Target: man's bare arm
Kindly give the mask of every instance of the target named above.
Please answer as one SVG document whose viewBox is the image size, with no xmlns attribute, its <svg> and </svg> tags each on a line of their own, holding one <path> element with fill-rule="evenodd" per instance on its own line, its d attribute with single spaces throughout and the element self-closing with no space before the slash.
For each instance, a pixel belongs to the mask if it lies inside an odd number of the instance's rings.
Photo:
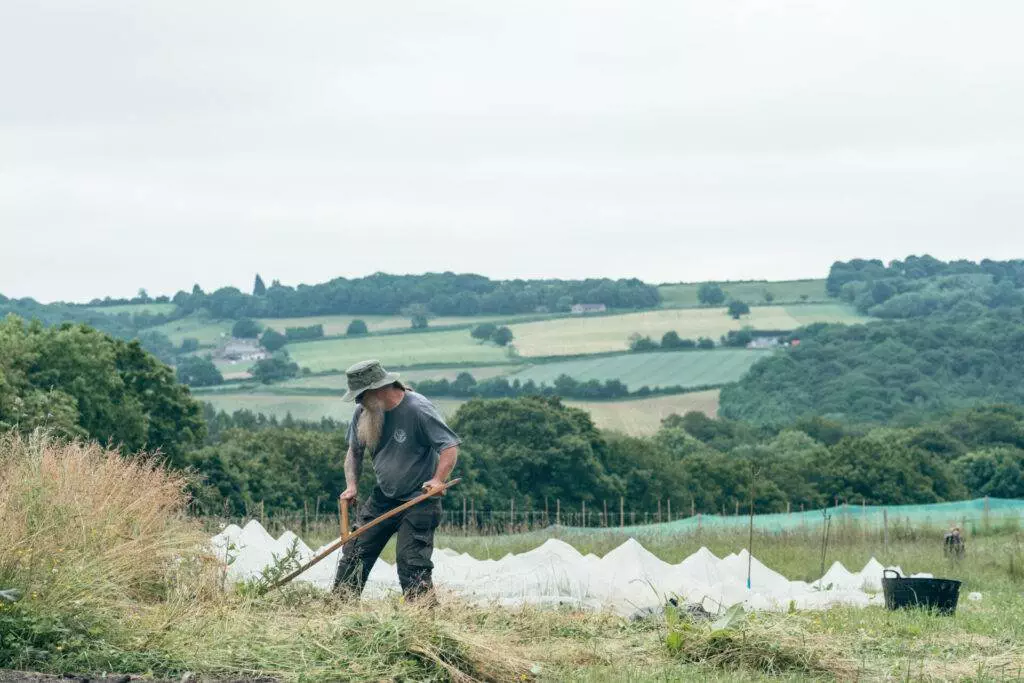
<svg viewBox="0 0 1024 683">
<path fill-rule="evenodd" d="M 423 488 L 428 490 L 441 487 L 447 479 L 456 465 L 458 454 L 458 446 L 452 446 L 440 452 L 439 457 L 439 461 L 433 478 L 423 484 Z"/>
<path fill-rule="evenodd" d="M 356 495 L 361 468 L 362 458 L 357 456 L 350 444 L 344 463 L 344 470 L 346 481 L 346 489 L 340 496 L 341 500 L 354 499 Z"/>
</svg>

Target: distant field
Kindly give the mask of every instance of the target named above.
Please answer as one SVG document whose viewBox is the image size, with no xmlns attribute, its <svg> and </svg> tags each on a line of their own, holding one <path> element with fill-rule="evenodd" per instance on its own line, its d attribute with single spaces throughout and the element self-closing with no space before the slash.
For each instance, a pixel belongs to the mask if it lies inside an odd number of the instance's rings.
<svg viewBox="0 0 1024 683">
<path fill-rule="evenodd" d="M 220 395 L 203 394 L 196 397 L 200 400 L 211 403 L 215 409 L 229 412 L 244 409 L 284 418 L 289 412 L 295 419 L 310 420 L 320 420 L 323 416 L 345 421 L 350 420 L 354 409 L 354 403 L 346 403 L 336 396 L 283 396 L 261 393 Z M 444 415 L 451 416 L 463 402 L 456 399 L 432 399 L 432 401 Z"/>
<path fill-rule="evenodd" d="M 180 345 L 184 338 L 197 338 L 202 346 L 216 346 L 226 337 L 230 337 L 234 321 L 230 320 L 212 320 L 198 316 L 191 316 L 153 327 L 147 329 L 161 332 L 168 336 L 175 345 Z"/>
<path fill-rule="evenodd" d="M 468 330 L 445 331 L 337 339 L 291 344 L 286 347 L 295 362 L 316 372 L 331 370 L 343 370 L 358 361 L 371 358 L 379 359 L 386 366 L 440 363 L 477 362 L 481 363 L 500 362 L 508 359 L 506 350 L 493 344 L 482 344 L 471 338 Z"/>
<path fill-rule="evenodd" d="M 762 329 L 793 329 L 812 322 L 858 322 L 866 319 L 851 308 L 841 304 L 825 304 L 751 307 L 751 313 L 736 321 L 726 314 L 725 308 L 669 309 L 619 315 L 572 318 L 520 324 L 511 326 L 515 338 L 513 342 L 522 356 L 536 356 L 595 353 L 628 349 L 628 336 L 635 332 L 650 336 L 658 342 L 665 332 L 674 330 L 683 338 L 709 337 L 716 339 L 730 330 L 738 330 L 746 326 Z"/>
<path fill-rule="evenodd" d="M 714 417 L 718 406 L 718 390 L 711 390 L 649 399 L 614 402 L 594 402 L 566 401 L 566 404 L 588 411 L 599 427 L 635 435 L 646 435 L 656 432 L 662 419 L 673 413 L 680 414 L 691 411 L 700 411 Z M 255 393 L 253 394 L 218 396 L 208 394 L 199 396 L 200 400 L 211 403 L 215 409 L 229 412 L 245 409 L 282 418 L 289 413 L 296 419 L 318 420 L 325 416 L 346 422 L 351 419 L 353 404 L 343 402 L 337 397 L 302 396 L 288 397 Z M 444 398 L 431 400 L 445 416 L 450 418 L 464 401 Z"/>
<path fill-rule="evenodd" d="M 287 327 L 303 327 L 322 324 L 326 337 L 346 334 L 349 323 L 355 319 L 362 319 L 366 324 L 370 332 L 411 328 L 410 318 L 406 316 L 352 315 L 324 315 L 293 318 L 262 318 L 257 320 L 262 324 L 283 333 Z M 452 325 L 467 325 L 499 320 L 511 320 L 524 317 L 511 315 L 501 316 L 458 317 L 451 316 L 431 318 L 429 322 L 430 326 L 438 327 Z"/>
<path fill-rule="evenodd" d="M 775 303 L 786 303 L 806 301 L 813 302 L 830 301 L 825 289 L 825 280 L 814 280 L 780 281 L 776 282 L 760 281 L 718 283 L 728 297 L 742 300 L 750 304 L 765 303 L 765 292 L 773 294 Z M 689 283 L 663 285 L 659 287 L 664 306 L 699 306 L 697 292 L 702 283 Z"/>
<path fill-rule="evenodd" d="M 604 429 L 611 429 L 634 435 L 644 435 L 656 432 L 663 418 L 673 413 L 680 414 L 691 411 L 700 411 L 714 417 L 718 406 L 718 390 L 713 390 L 677 395 L 616 402 L 598 402 L 566 401 L 566 404 L 588 411 L 598 426 Z M 317 420 L 326 417 L 347 421 L 351 419 L 353 404 L 343 402 L 337 396 L 280 396 L 262 393 L 222 395 L 200 394 L 199 399 L 210 403 L 218 410 L 232 411 L 244 409 L 282 417 L 289 413 L 296 419 Z M 450 418 L 464 401 L 457 399 L 430 399 L 445 416 Z"/>
<path fill-rule="evenodd" d="M 225 379 L 241 379 L 250 377 L 250 370 L 256 361 L 246 360 L 233 362 L 224 360 L 215 360 L 214 364 L 221 373 Z"/>
<path fill-rule="evenodd" d="M 684 414 L 691 411 L 702 412 L 714 418 L 718 410 L 719 390 L 703 391 L 645 399 L 614 402 L 588 402 L 566 401 L 566 404 L 588 411 L 596 425 L 603 429 L 613 430 L 636 436 L 654 434 L 660 427 L 661 420 L 672 414 Z"/>
<path fill-rule="evenodd" d="M 414 384 L 423 380 L 437 380 L 446 379 L 450 381 L 455 379 L 459 373 L 468 372 L 478 381 L 506 374 L 517 369 L 522 366 L 504 366 L 491 366 L 442 369 L 402 370 L 400 374 L 402 380 Z M 274 384 L 275 388 L 291 389 L 295 388 L 316 389 L 343 390 L 347 388 L 347 381 L 344 374 L 303 377 Z"/>
<path fill-rule="evenodd" d="M 146 304 L 129 304 L 109 306 L 96 306 L 88 307 L 89 310 L 110 315 L 117 315 L 122 313 L 137 314 L 144 313 L 155 314 L 170 314 L 175 311 L 176 305 L 172 303 L 150 303 Z"/>
<path fill-rule="evenodd" d="M 557 377 L 564 374 L 580 381 L 619 379 L 634 391 L 645 385 L 651 388 L 666 386 L 694 387 L 738 381 L 750 366 L 770 352 L 741 349 L 723 349 L 633 354 L 575 360 L 535 365 L 518 372 L 515 377 L 523 382 L 532 380 L 538 384 L 545 383 L 552 386 Z"/>
</svg>

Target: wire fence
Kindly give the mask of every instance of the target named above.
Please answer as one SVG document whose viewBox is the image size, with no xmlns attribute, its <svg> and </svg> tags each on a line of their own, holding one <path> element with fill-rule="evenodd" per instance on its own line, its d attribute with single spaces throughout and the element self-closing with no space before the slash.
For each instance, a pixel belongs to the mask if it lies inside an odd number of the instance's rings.
<svg viewBox="0 0 1024 683">
<path fill-rule="evenodd" d="M 935 504 L 890 506 L 842 503 L 823 509 L 808 510 L 791 508 L 786 512 L 749 515 L 736 504 L 730 514 L 722 510 L 709 514 L 698 511 L 693 501 L 682 510 L 668 498 L 652 510 L 628 509 L 624 499 L 602 502 L 598 505 L 563 506 L 560 500 L 548 501 L 543 508 L 517 508 L 515 499 L 510 500 L 508 509 L 477 509 L 475 500 L 448 495 L 442 499 L 442 515 L 438 532 L 449 535 L 484 536 L 524 533 L 552 528 L 615 532 L 646 536 L 739 530 L 751 524 L 760 533 L 784 533 L 816 530 L 823 524 L 834 525 L 838 532 L 877 534 L 880 538 L 912 536 L 914 528 L 930 529 L 957 526 L 971 535 L 988 532 L 994 527 L 1019 529 L 1024 521 L 1024 500 L 988 498 Z M 260 505 L 243 517 L 208 516 L 203 519 L 208 529 L 218 529 L 229 523 L 244 525 L 249 519 L 257 519 L 274 536 L 288 529 L 302 536 L 325 537 L 340 534 L 340 516 L 337 509 L 326 510 L 327 502 L 321 500 L 299 512 L 265 513 Z"/>
</svg>

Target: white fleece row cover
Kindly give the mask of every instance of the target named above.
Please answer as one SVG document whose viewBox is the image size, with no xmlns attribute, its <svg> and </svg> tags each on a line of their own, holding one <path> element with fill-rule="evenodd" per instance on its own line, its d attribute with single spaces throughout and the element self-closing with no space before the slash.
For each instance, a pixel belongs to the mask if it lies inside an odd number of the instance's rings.
<svg viewBox="0 0 1024 683">
<path fill-rule="evenodd" d="M 872 557 L 862 570 L 853 573 L 836 561 L 821 579 L 813 582 L 792 581 L 750 557 L 751 587 L 747 589 L 748 551 L 719 558 L 703 547 L 677 565 L 664 562 L 631 538 L 604 556 L 584 555 L 562 540 L 550 539 L 535 549 L 519 554 L 509 554 L 498 560 L 481 560 L 445 548 L 433 552 L 435 586 L 477 604 L 570 606 L 611 610 L 624 616 L 663 605 L 668 598 L 676 597 L 716 614 L 739 602 L 751 610 L 785 611 L 789 609 L 818 610 L 837 605 L 862 607 L 884 603 L 880 590 L 884 566 Z M 229 580 L 253 579 L 296 543 L 300 562 L 305 562 L 316 554 L 290 530 L 275 539 L 255 519 L 242 528 L 231 524 L 210 540 L 217 555 L 226 565 Z M 363 598 L 378 598 L 400 590 L 395 566 L 378 559 L 371 572 Z M 330 589 L 340 554 L 339 549 L 294 580 Z M 914 577 L 930 578 L 931 574 L 918 574 Z"/>
</svg>

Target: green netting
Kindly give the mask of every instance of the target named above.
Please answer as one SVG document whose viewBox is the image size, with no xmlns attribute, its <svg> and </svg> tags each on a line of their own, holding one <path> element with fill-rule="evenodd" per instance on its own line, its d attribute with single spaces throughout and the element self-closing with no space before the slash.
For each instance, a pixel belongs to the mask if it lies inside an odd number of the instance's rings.
<svg viewBox="0 0 1024 683">
<path fill-rule="evenodd" d="M 828 515 L 833 524 L 844 521 L 881 527 L 887 514 L 889 525 L 907 523 L 916 526 L 947 526 L 987 522 L 998 523 L 1007 519 L 1024 520 L 1024 499 L 981 498 L 972 500 L 932 504 L 892 506 L 860 505 L 842 505 L 821 510 L 754 515 L 754 526 L 757 531 L 790 531 L 822 524 Z M 654 534 L 687 533 L 702 528 L 746 528 L 749 524 L 749 516 L 741 514 L 737 516 L 699 515 L 657 524 L 587 528 L 588 532 L 600 531 Z"/>
</svg>

